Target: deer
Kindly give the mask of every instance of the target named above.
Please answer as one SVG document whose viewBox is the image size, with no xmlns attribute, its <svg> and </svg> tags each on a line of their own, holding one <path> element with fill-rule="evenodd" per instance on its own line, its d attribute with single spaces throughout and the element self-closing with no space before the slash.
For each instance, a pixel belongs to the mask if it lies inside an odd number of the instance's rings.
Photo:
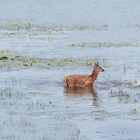
<svg viewBox="0 0 140 140">
<path fill-rule="evenodd" d="M 104 70 L 100 65 L 99 67 L 99 63 L 98 62 L 94 64 L 94 67 L 92 73 L 89 75 L 71 75 L 64 77 L 64 83 L 66 87 L 85 87 L 93 85 L 98 76 L 99 72 L 104 72 Z"/>
</svg>

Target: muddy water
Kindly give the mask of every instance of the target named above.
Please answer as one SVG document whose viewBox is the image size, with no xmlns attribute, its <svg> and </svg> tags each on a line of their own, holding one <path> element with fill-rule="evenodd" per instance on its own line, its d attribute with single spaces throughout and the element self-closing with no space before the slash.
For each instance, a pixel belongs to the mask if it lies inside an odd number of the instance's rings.
<svg viewBox="0 0 140 140">
<path fill-rule="evenodd" d="M 140 118 L 140 63 L 139 58 L 140 46 L 139 35 L 140 37 L 139 20 L 139 9 L 138 5 L 139 1 L 119 1 L 114 3 L 110 0 L 106 1 L 107 2 L 86 0 L 88 1 L 61 1 L 63 2 L 41 0 L 40 2 L 34 0 L 21 2 L 14 0 L 12 4 L 9 0 L 5 1 L 1 0 L 0 16 L 2 20 L 0 23 L 0 97 L 0 140 L 92 140 L 140 140 L 139 126 Z M 63 76 L 71 74 L 88 74 L 92 71 L 94 63 L 98 61 L 105 70 L 105 73 L 100 73 L 98 78 L 93 88 L 65 88 L 63 82 Z M 69 16 L 71 11 L 73 16 Z M 134 16 L 129 16 L 132 12 Z"/>
</svg>

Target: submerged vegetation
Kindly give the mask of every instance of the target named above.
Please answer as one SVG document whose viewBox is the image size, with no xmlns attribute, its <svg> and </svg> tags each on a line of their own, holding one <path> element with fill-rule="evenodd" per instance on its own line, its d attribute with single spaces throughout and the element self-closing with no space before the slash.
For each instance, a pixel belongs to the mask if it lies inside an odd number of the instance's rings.
<svg viewBox="0 0 140 140">
<path fill-rule="evenodd" d="M 72 44 L 71 43 L 70 47 L 76 47 L 83 48 L 87 47 L 94 48 L 100 48 L 104 47 L 107 48 L 114 47 L 118 48 L 123 47 L 130 47 L 131 46 L 136 47 L 140 47 L 140 43 L 134 43 L 122 42 L 118 42 L 104 41 L 106 42 L 101 42 L 87 43 Z"/>
</svg>

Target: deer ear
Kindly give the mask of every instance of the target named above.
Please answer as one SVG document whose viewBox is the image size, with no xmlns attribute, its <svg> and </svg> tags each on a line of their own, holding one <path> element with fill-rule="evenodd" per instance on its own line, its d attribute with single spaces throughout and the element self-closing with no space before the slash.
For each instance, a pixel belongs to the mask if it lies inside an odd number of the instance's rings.
<svg viewBox="0 0 140 140">
<path fill-rule="evenodd" d="M 99 63 L 97 61 L 96 65 L 99 66 Z"/>
<path fill-rule="evenodd" d="M 97 63 L 96 64 L 95 62 L 94 67 L 97 67 Z"/>
</svg>

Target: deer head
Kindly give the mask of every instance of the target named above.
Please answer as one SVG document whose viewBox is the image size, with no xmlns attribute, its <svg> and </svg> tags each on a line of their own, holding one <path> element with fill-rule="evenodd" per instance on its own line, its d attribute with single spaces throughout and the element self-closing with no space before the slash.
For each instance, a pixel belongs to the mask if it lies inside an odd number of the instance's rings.
<svg viewBox="0 0 140 140">
<path fill-rule="evenodd" d="M 104 72 L 104 70 L 100 65 L 99 67 L 99 63 L 98 62 L 94 64 L 94 71 L 98 72 L 96 73 L 103 72 Z"/>
</svg>

